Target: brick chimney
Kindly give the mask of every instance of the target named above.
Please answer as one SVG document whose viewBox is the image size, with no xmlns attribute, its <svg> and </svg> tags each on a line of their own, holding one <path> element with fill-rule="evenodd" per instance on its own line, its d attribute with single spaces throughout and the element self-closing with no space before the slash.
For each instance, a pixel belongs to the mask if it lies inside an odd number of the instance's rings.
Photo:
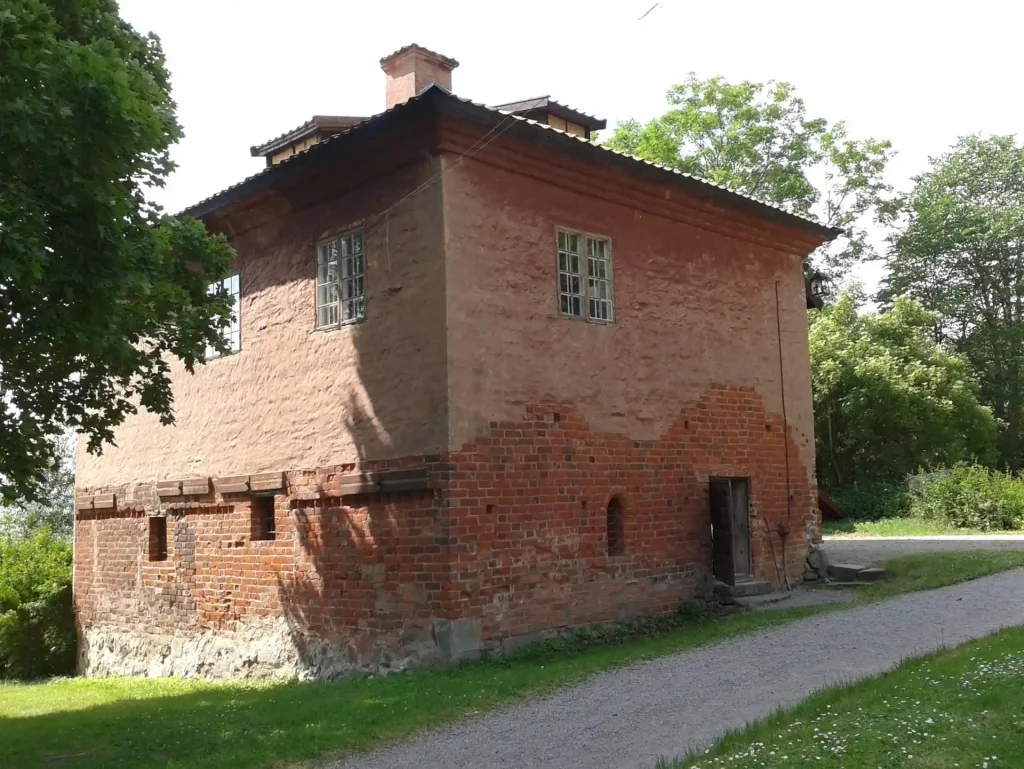
<svg viewBox="0 0 1024 769">
<path fill-rule="evenodd" d="M 387 110 L 405 102 L 433 83 L 449 91 L 452 90 L 452 70 L 458 66 L 457 61 L 424 48 L 416 44 L 411 44 L 403 47 L 381 60 L 381 67 L 386 74 L 386 99 Z"/>
</svg>

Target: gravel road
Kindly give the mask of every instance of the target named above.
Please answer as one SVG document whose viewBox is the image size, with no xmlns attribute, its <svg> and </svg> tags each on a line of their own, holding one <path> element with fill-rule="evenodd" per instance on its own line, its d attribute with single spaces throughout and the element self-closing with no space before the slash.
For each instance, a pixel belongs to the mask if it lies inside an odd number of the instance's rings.
<svg viewBox="0 0 1024 769">
<path fill-rule="evenodd" d="M 545 769 L 650 769 L 660 756 L 674 756 L 711 743 L 724 732 L 766 715 L 781 705 L 792 705 L 823 685 L 879 674 L 903 659 L 985 635 L 1003 627 L 1024 624 L 1024 569 L 955 586 L 903 596 L 886 602 L 814 617 L 780 628 L 602 674 L 546 698 L 459 723 L 379 751 L 334 765 L 335 769 Z"/>
<path fill-rule="evenodd" d="M 971 550 L 1000 550 L 1005 549 L 1024 550 L 1024 535 L 953 535 L 928 537 L 824 537 L 824 546 L 831 563 L 844 563 L 871 564 L 900 556 L 934 552 L 953 552 Z"/>
</svg>

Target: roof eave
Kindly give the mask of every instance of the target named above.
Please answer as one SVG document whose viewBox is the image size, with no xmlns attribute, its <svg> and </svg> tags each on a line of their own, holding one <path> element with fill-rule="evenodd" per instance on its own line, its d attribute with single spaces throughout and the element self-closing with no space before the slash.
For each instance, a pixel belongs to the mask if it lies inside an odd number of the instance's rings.
<svg viewBox="0 0 1024 769">
<path fill-rule="evenodd" d="M 501 130 L 528 140 L 548 139 L 597 162 L 614 164 L 657 181 L 671 183 L 695 194 L 717 200 L 726 205 L 813 235 L 824 243 L 843 235 L 844 231 L 786 211 L 744 195 L 663 166 L 612 150 L 529 119 L 513 116 L 518 124 Z M 434 103 L 454 114 L 487 124 L 498 124 L 509 116 L 505 113 L 449 94 L 439 87 L 434 86 L 392 109 L 374 116 L 338 135 L 324 140 L 308 150 L 256 174 L 182 211 L 179 215 L 201 218 L 243 199 L 291 175 L 302 172 L 324 152 L 336 151 L 347 137 L 358 136 L 396 119 L 393 115 L 403 115 L 423 104 Z"/>
<path fill-rule="evenodd" d="M 310 120 L 297 128 L 270 141 L 263 144 L 250 147 L 251 157 L 264 157 L 288 146 L 289 145 L 306 138 L 317 131 L 317 127 L 314 120 Z"/>
<path fill-rule="evenodd" d="M 790 213 L 782 209 L 667 167 L 603 147 L 585 139 L 525 118 L 517 118 L 525 124 L 537 126 L 555 141 L 577 150 L 598 162 L 618 164 L 630 171 L 641 173 L 659 181 L 673 183 L 696 194 L 720 201 L 724 204 L 811 234 L 827 242 L 843 234 L 844 230 L 823 225 L 809 218 Z M 488 121 L 493 119 L 494 110 L 476 103 L 455 97 L 444 104 L 456 114 L 468 115 L 477 120 Z M 508 131 L 509 135 L 515 131 L 522 139 L 541 138 L 544 134 L 520 131 L 517 126 Z"/>
</svg>

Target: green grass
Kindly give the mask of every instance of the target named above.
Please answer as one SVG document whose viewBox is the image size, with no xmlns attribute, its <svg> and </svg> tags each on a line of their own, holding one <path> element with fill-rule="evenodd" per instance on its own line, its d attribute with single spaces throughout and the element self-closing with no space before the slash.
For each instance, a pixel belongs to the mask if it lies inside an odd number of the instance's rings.
<svg viewBox="0 0 1024 769">
<path fill-rule="evenodd" d="M 767 613 L 741 613 L 721 619 L 695 619 L 691 625 L 660 636 L 576 651 L 579 644 L 551 644 L 511 658 L 447 669 L 325 683 L 249 684 L 166 679 L 61 679 L 39 684 L 0 684 L 0 768 L 43 766 L 46 758 L 65 755 L 79 756 L 63 765 L 79 768 L 178 767 L 264 767 L 346 751 L 369 749 L 385 741 L 569 683 L 611 667 L 658 656 L 782 624 L 816 613 L 814 607 Z"/>
<path fill-rule="evenodd" d="M 979 530 L 952 528 L 939 523 L 909 518 L 888 518 L 875 521 L 842 520 L 822 523 L 823 534 L 827 536 L 858 537 L 896 537 L 950 535 L 968 535 L 987 534 L 992 535 L 1021 533 L 1019 532 L 983 532 Z"/>
<path fill-rule="evenodd" d="M 659 764 L 662 769 L 800 769 L 808 767 L 843 767 L 847 769 L 951 769 L 955 767 L 992 769 L 1021 766 L 1024 739 L 1024 628 L 1018 628 L 906 663 L 884 676 L 813 695 L 798 706 L 723 738 L 707 754 Z"/>
<path fill-rule="evenodd" d="M 629 633 L 588 632 L 535 647 L 513 657 L 447 669 L 325 683 L 221 683 L 174 679 L 63 679 L 31 684 L 0 684 L 0 768 L 46 767 L 48 757 L 75 756 L 59 764 L 77 769 L 156 767 L 268 767 L 369 748 L 469 714 L 482 712 L 586 678 L 596 672 L 765 629 L 841 607 L 830 605 L 714 617 L 690 614 L 676 618 L 667 633 L 665 621 L 651 620 L 636 624 L 629 632 L 648 635 L 629 639 Z M 884 583 L 864 589 L 862 600 L 876 600 L 909 591 L 941 586 L 1024 565 L 1024 553 L 1001 551 L 918 556 L 887 563 L 890 576 Z"/>
<path fill-rule="evenodd" d="M 952 553 L 936 553 L 907 556 L 885 561 L 886 578 L 880 582 L 858 589 L 858 598 L 862 601 L 882 600 L 904 593 L 932 589 L 973 580 L 1011 569 L 1024 567 L 1024 551 L 1008 550 L 977 550 Z"/>
</svg>

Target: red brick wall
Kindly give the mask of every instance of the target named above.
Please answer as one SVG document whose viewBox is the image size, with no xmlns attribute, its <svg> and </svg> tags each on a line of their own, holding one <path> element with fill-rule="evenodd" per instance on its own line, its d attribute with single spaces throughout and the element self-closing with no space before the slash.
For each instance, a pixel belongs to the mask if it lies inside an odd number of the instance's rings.
<svg viewBox="0 0 1024 769">
<path fill-rule="evenodd" d="M 671 429 L 654 441 L 593 430 L 571 403 L 528 406 L 521 420 L 496 422 L 474 442 L 449 455 L 409 458 L 400 465 L 428 467 L 432 491 L 339 498 L 336 478 L 357 471 L 355 465 L 287 474 L 288 490 L 276 499 L 276 541 L 254 541 L 248 494 L 210 494 L 170 506 L 168 513 L 168 561 L 151 562 L 148 517 L 136 509 L 78 514 L 75 600 L 84 637 L 82 668 L 91 673 L 153 673 L 152 658 L 162 658 L 159 674 L 258 675 L 294 674 L 326 677 L 360 671 L 431 664 L 451 658 L 437 637 L 436 620 L 466 620 L 481 650 L 503 650 L 552 631 L 668 610 L 707 589 L 710 568 L 708 479 L 715 476 L 751 478 L 752 552 L 756 576 L 775 582 L 784 561 L 778 523 L 790 524 L 785 565 L 790 576 L 800 576 L 807 539 L 816 535 L 813 488 L 791 442 L 788 485 L 784 427 L 751 389 L 717 386 L 681 410 Z M 607 554 L 606 507 L 613 495 L 624 505 L 624 554 Z M 202 639 L 211 635 L 248 651 L 210 653 L 207 640 L 183 651 L 170 638 Z M 397 465 L 373 462 L 357 470 L 371 472 Z M 262 639 L 263 649 L 249 650 L 254 635 Z"/>
<path fill-rule="evenodd" d="M 780 572 L 784 553 L 776 528 L 783 519 L 793 528 L 787 543 L 786 566 L 791 577 L 801 575 L 807 538 L 816 532 L 814 493 L 795 447 L 790 442 L 791 514 L 787 505 L 786 444 L 781 418 L 766 413 L 760 398 L 750 388 L 713 387 L 699 402 L 683 407 L 669 430 L 656 440 L 632 440 L 628 436 L 594 431 L 570 403 L 530 406 L 521 420 L 492 423 L 487 433 L 450 459 L 455 468 L 449 491 L 449 514 L 456 522 L 456 563 L 453 614 L 482 618 L 483 638 L 491 644 L 530 637 L 548 630 L 669 610 L 706 586 L 710 565 L 709 477 L 750 477 L 752 510 L 752 554 L 757 578 L 780 581 L 764 524 L 769 526 Z M 613 557 L 607 554 L 606 505 L 616 495 L 624 505 L 625 554 Z"/>
<path fill-rule="evenodd" d="M 289 472 L 287 493 L 276 497 L 276 540 L 254 540 L 249 494 L 211 494 L 167 506 L 168 560 L 150 561 L 148 516 L 135 508 L 106 513 L 80 511 L 77 521 L 75 579 L 76 608 L 84 640 L 81 667 L 91 673 L 150 673 L 150 661 L 169 648 L 162 674 L 261 675 L 290 674 L 324 676 L 439 661 L 431 619 L 444 615 L 443 598 L 449 575 L 448 523 L 440 516 L 433 491 L 337 497 L 336 477 L 356 469 L 349 465 L 315 472 Z M 177 649 L 172 639 L 217 637 L 242 646 L 263 634 L 263 655 L 246 667 L 243 659 L 203 660 L 210 653 Z M 427 463 L 436 480 L 443 474 L 438 456 L 413 459 L 420 467 Z M 387 464 L 367 464 L 360 471 L 377 471 Z M 114 652 L 125 661 L 113 663 L 106 652 Z M 117 636 L 121 631 L 137 637 L 130 641 Z"/>
</svg>

